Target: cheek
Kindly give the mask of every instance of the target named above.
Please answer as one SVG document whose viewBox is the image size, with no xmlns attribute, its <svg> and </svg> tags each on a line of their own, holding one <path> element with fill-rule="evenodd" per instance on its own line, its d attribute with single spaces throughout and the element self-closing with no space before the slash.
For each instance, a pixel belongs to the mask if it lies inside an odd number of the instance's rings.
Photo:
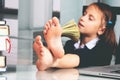
<svg viewBox="0 0 120 80">
<path fill-rule="evenodd" d="M 88 25 L 90 26 L 86 27 L 85 31 L 87 32 L 85 33 L 92 34 L 97 34 L 98 30 L 98 26 L 93 25 L 95 26 L 91 25 Z"/>
<path fill-rule="evenodd" d="M 95 26 L 96 26 L 95 22 L 88 21 L 87 23 L 86 21 L 86 27 L 91 28 Z"/>
</svg>

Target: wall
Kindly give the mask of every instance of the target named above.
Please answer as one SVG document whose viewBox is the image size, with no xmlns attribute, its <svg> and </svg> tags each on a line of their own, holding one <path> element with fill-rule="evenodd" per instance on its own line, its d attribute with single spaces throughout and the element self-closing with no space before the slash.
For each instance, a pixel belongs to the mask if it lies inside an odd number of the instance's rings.
<svg viewBox="0 0 120 80">
<path fill-rule="evenodd" d="M 18 16 L 19 22 L 19 26 L 18 37 L 23 39 L 19 39 L 18 42 L 18 63 L 32 63 L 33 55 L 33 49 L 32 45 L 33 41 L 33 34 L 34 30 L 36 31 L 40 31 L 42 27 L 43 27 L 47 20 L 48 21 L 52 16 L 52 0 L 19 0 L 19 12 Z"/>
<path fill-rule="evenodd" d="M 61 24 L 64 24 L 70 20 L 73 19 L 74 19 L 77 23 L 79 19 L 82 14 L 82 10 L 84 5 L 88 5 L 93 2 L 97 2 L 97 0 L 61 0 L 61 7 L 60 18 Z"/>
<path fill-rule="evenodd" d="M 52 17 L 52 0 L 19 0 L 19 8 L 20 6 L 19 13 L 19 28 L 22 29 L 29 29 L 35 27 L 33 28 L 37 27 L 41 27 L 44 26 L 44 25 L 46 22 L 47 21 Z"/>
<path fill-rule="evenodd" d="M 19 8 L 20 6 L 19 13 L 19 25 L 20 27 L 18 28 L 23 29 L 28 29 L 30 27 L 31 29 L 38 27 L 43 27 L 47 20 L 48 22 L 49 18 L 50 20 L 52 16 L 52 0 L 19 0 Z M 98 0 L 61 0 L 60 3 L 61 1 L 60 5 L 60 9 L 61 13 L 60 11 L 61 24 L 63 24 L 68 21 L 74 18 L 76 22 L 77 21 L 78 21 L 79 18 L 82 14 L 82 7 L 83 5 L 87 5 L 93 2 L 95 2 Z"/>
<path fill-rule="evenodd" d="M 118 0 L 102 0 L 102 2 L 106 3 L 112 6 L 120 6 L 120 1 Z"/>
<path fill-rule="evenodd" d="M 79 8 L 83 5 L 80 6 L 79 4 L 80 4 L 82 0 L 61 0 L 61 7 L 60 5 L 61 9 L 60 12 L 61 10 L 60 14 L 60 18 L 61 24 L 63 24 L 67 22 L 72 19 L 75 19 L 73 20 L 78 21 L 79 17 L 80 14 L 81 16 L 81 12 L 82 8 Z"/>
</svg>

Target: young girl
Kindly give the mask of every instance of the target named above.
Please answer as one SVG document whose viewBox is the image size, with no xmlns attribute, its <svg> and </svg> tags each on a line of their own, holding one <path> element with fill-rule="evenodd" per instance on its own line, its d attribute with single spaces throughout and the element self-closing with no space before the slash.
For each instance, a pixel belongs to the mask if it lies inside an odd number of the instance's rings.
<svg viewBox="0 0 120 80">
<path fill-rule="evenodd" d="M 109 5 L 102 3 L 93 3 L 89 5 L 84 12 L 83 16 L 81 16 L 80 21 L 79 19 L 78 25 L 80 32 L 81 36 L 79 41 L 77 42 L 75 42 L 71 40 L 67 41 L 63 49 L 61 38 L 62 30 L 59 23 L 59 20 L 55 17 L 47 22 L 45 26 L 44 33 L 44 37 L 46 41 L 47 45 L 47 47 L 45 47 L 42 43 L 40 39 L 40 36 L 37 36 L 33 46 L 35 51 L 38 56 L 38 59 L 36 63 L 38 70 L 45 70 L 52 67 L 61 68 L 66 68 L 81 67 L 96 66 L 109 65 L 111 61 L 112 55 L 115 52 L 116 44 L 114 29 L 115 22 L 116 20 L 116 16 L 112 14 L 111 10 Z"/>
</svg>

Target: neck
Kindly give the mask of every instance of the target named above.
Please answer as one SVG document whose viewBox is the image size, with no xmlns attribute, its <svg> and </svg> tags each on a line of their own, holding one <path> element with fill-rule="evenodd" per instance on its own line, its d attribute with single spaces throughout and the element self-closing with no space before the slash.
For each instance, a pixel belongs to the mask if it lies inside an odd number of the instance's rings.
<svg viewBox="0 0 120 80">
<path fill-rule="evenodd" d="M 81 45 L 84 44 L 85 44 L 90 41 L 98 37 L 96 36 L 82 36 L 81 41 Z"/>
</svg>

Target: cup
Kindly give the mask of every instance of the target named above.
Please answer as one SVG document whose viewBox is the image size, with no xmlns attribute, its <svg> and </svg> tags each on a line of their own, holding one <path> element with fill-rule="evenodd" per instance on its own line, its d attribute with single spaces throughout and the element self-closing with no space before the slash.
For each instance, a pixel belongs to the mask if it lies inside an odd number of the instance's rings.
<svg viewBox="0 0 120 80">
<path fill-rule="evenodd" d="M 0 51 L 8 51 L 8 53 L 10 53 L 11 47 L 11 42 L 9 37 L 7 36 L 0 36 Z"/>
</svg>

